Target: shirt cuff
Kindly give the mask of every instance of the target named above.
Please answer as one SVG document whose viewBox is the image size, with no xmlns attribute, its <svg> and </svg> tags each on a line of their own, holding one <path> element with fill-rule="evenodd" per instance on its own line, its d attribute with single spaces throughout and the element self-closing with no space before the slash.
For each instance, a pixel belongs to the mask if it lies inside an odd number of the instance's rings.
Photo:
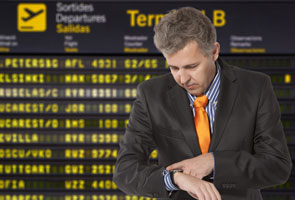
<svg viewBox="0 0 295 200">
<path fill-rule="evenodd" d="M 171 191 L 180 190 L 179 188 L 172 183 L 171 176 L 170 172 L 168 170 L 164 169 L 162 174 L 163 174 L 164 181 L 165 187 L 167 191 Z"/>
<path fill-rule="evenodd" d="M 216 178 L 215 177 L 215 160 L 214 153 L 213 152 L 209 152 L 212 154 L 214 162 L 213 175 L 211 178 L 212 179 Z"/>
</svg>

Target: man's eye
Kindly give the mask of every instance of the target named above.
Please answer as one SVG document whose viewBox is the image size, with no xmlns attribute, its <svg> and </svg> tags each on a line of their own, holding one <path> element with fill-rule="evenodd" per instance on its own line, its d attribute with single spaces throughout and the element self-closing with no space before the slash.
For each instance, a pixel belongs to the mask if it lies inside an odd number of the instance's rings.
<svg viewBox="0 0 295 200">
<path fill-rule="evenodd" d="M 198 66 L 196 65 L 192 65 L 187 68 L 191 69 L 196 68 Z"/>
</svg>

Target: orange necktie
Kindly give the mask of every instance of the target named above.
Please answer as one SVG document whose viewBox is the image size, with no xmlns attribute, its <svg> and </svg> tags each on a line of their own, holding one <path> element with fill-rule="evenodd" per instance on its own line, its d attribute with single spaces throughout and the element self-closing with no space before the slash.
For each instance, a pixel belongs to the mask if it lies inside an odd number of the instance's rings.
<svg viewBox="0 0 295 200">
<path fill-rule="evenodd" d="M 208 98 L 204 95 L 197 97 L 195 101 L 194 100 L 195 116 L 194 118 L 195 126 L 199 142 L 200 147 L 202 152 L 202 154 L 207 153 L 208 153 L 208 151 L 210 143 L 210 133 L 208 116 L 206 111 L 205 108 L 208 102 Z"/>
</svg>

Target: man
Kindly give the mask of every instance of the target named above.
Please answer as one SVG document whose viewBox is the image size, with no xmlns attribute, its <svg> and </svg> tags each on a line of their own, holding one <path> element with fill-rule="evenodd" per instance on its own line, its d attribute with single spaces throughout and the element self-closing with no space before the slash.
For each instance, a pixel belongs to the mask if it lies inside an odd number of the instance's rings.
<svg viewBox="0 0 295 200">
<path fill-rule="evenodd" d="M 114 180 L 121 190 L 130 194 L 160 198 L 170 198 L 182 200 L 191 199 L 262 199 L 260 189 L 283 183 L 288 179 L 292 165 L 280 119 L 279 105 L 273 91 L 272 85 L 269 77 L 261 73 L 247 71 L 224 63 L 219 57 L 220 45 L 216 41 L 216 31 L 210 20 L 199 11 L 193 8 L 186 7 L 169 12 L 154 28 L 155 33 L 154 40 L 156 46 L 162 53 L 166 59 L 171 73 L 144 82 L 138 86 L 138 95 L 131 112 L 128 126 L 123 139 L 121 143 L 114 176 Z M 149 155 L 155 148 L 158 152 L 158 164 L 149 164 Z"/>
</svg>

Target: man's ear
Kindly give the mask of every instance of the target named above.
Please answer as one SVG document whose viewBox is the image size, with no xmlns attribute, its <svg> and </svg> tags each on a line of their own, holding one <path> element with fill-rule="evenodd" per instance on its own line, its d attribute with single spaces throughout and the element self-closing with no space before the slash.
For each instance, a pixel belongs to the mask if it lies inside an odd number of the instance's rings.
<svg viewBox="0 0 295 200">
<path fill-rule="evenodd" d="M 215 42 L 214 45 L 215 47 L 212 52 L 213 58 L 215 62 L 217 59 L 218 59 L 220 51 L 220 44 L 217 42 Z"/>
</svg>

